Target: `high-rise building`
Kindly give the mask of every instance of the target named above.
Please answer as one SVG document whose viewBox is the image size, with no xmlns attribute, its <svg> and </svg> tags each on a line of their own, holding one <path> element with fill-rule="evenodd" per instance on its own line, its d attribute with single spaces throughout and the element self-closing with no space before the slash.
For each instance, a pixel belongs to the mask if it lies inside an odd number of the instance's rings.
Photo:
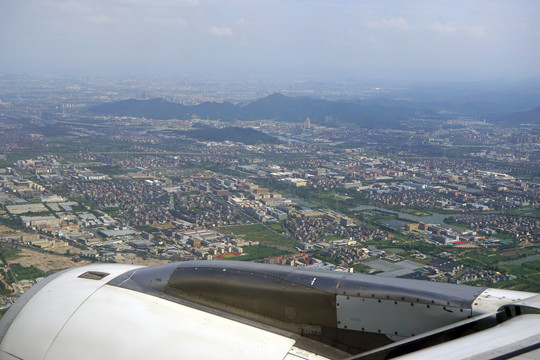
<svg viewBox="0 0 540 360">
<path fill-rule="evenodd" d="M 304 128 L 305 130 L 309 130 L 310 128 L 310 119 L 311 118 L 307 117 L 304 123 Z"/>
<path fill-rule="evenodd" d="M 174 198 L 174 194 L 172 192 L 170 195 L 170 205 L 169 203 L 170 210 L 175 210 Z"/>
</svg>

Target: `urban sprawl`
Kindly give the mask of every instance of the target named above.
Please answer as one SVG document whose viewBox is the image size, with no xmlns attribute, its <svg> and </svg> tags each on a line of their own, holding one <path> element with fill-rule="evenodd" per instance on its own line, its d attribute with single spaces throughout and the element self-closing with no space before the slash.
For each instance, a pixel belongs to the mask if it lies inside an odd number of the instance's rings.
<svg viewBox="0 0 540 360">
<path fill-rule="evenodd" d="M 102 86 L 67 84 L 54 92 L 48 91 L 50 79 L 21 89 L 0 89 L 0 306 L 4 309 L 40 278 L 59 270 L 93 262 L 113 262 L 146 265 L 197 259 L 234 259 L 366 273 L 390 277 L 398 277 L 539 291 L 538 243 L 540 239 L 540 141 L 535 127 L 508 129 L 457 114 L 445 115 L 444 120 L 417 118 L 408 129 L 362 129 L 316 124 L 307 118 L 302 122 L 261 120 L 226 122 L 206 117 L 162 120 L 143 117 L 91 115 L 81 111 L 90 104 L 121 99 L 137 93 L 127 84 Z M 189 132 L 175 133 L 199 126 L 222 129 L 230 125 L 252 128 L 281 140 L 276 143 L 245 144 L 239 141 L 212 141 L 190 138 Z M 256 99 L 259 90 L 198 92 L 194 84 L 168 100 L 192 103 L 214 100 Z M 368 96 L 370 90 L 360 91 L 356 95 Z"/>
</svg>

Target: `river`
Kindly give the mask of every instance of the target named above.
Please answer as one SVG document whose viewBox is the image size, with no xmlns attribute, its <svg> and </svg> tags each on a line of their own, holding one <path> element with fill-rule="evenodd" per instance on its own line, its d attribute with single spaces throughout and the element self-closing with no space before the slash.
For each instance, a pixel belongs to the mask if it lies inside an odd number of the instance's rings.
<svg viewBox="0 0 540 360">
<path fill-rule="evenodd" d="M 540 254 L 534 254 L 536 255 L 532 255 L 516 259 L 515 260 L 501 261 L 497 263 L 498 266 L 505 265 L 514 265 L 521 266 L 523 263 L 533 261 L 539 261 L 540 259 Z"/>
<path fill-rule="evenodd" d="M 287 198 L 291 200 L 294 202 L 305 210 L 306 209 L 312 209 L 317 207 L 319 206 L 315 204 L 299 198 L 293 197 L 289 197 Z"/>
<path fill-rule="evenodd" d="M 424 216 L 418 216 L 410 214 L 397 211 L 390 210 L 380 207 L 369 205 L 358 205 L 357 207 L 350 209 L 353 211 L 376 210 L 394 214 L 403 219 L 416 222 L 421 222 L 435 224 L 444 224 L 444 220 L 452 215 L 450 215 L 430 212 L 432 215 Z M 318 207 L 318 205 L 298 198 L 292 197 L 288 198 L 293 201 L 300 206 L 305 209 L 312 209 Z M 464 228 L 454 225 L 446 225 L 459 230 Z"/>
<path fill-rule="evenodd" d="M 390 210 L 383 208 L 375 206 L 369 205 L 360 205 L 352 209 L 354 211 L 377 210 L 398 215 L 399 218 L 408 220 L 416 222 L 422 222 L 436 224 L 444 224 L 444 219 L 451 216 L 451 215 L 442 214 L 438 213 L 431 213 L 431 215 L 425 216 L 418 216 L 406 213 Z"/>
</svg>

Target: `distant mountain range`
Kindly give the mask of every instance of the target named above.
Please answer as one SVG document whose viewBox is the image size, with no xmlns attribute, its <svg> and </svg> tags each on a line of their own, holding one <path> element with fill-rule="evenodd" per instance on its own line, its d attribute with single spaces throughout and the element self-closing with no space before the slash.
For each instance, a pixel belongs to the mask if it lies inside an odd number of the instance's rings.
<svg viewBox="0 0 540 360">
<path fill-rule="evenodd" d="M 352 101 L 333 101 L 304 97 L 289 97 L 276 93 L 243 106 L 235 105 L 229 102 L 218 103 L 214 102 L 205 102 L 198 105 L 188 106 L 169 102 L 163 99 L 139 100 L 133 99 L 97 105 L 88 109 L 89 113 L 123 116 L 143 117 L 157 119 L 191 119 L 196 118 L 228 121 L 241 120 L 260 120 L 267 119 L 279 121 L 303 122 L 308 116 L 312 123 L 324 124 L 330 126 L 341 125 L 368 128 L 400 128 L 400 123 L 420 114 L 420 111 L 404 106 L 389 106 L 377 104 L 364 104 Z"/>
<path fill-rule="evenodd" d="M 501 123 L 508 126 L 515 126 L 526 123 L 540 125 L 540 105 L 528 111 L 514 113 L 498 117 L 492 122 Z"/>
<path fill-rule="evenodd" d="M 442 113 L 449 119 L 455 114 L 465 114 L 477 119 L 485 118 L 491 122 L 508 125 L 518 125 L 525 122 L 539 123 L 538 114 L 539 108 L 523 112 L 516 111 L 533 107 L 540 102 L 540 95 L 535 86 L 529 95 L 522 90 L 515 93 L 463 93 L 459 96 L 455 95 L 458 91 L 443 93 L 437 88 L 430 88 L 401 94 L 411 96 L 408 100 L 379 97 L 362 101 L 328 100 L 305 97 L 289 97 L 278 93 L 265 97 L 244 105 L 236 105 L 229 102 L 207 102 L 190 106 L 169 102 L 160 98 L 148 100 L 136 100 L 132 99 L 97 105 L 87 109 L 88 113 L 121 116 L 145 117 L 155 119 L 205 119 L 229 121 L 240 120 L 270 120 L 296 122 L 303 122 L 308 116 L 312 123 L 330 126 L 342 126 L 366 128 L 402 128 L 402 124 L 413 118 L 425 116 L 443 120 Z"/>
</svg>

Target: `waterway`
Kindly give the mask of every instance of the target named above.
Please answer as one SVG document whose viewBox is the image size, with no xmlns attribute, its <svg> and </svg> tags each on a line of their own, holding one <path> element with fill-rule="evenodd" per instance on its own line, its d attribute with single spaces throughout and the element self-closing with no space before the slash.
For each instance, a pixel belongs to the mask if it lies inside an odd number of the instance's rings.
<svg viewBox="0 0 540 360">
<path fill-rule="evenodd" d="M 430 215 L 426 216 L 418 216 L 410 214 L 397 211 L 390 210 L 380 207 L 369 205 L 360 205 L 350 210 L 354 211 L 377 210 L 397 215 L 399 218 L 415 222 L 421 222 L 433 224 L 444 224 L 445 219 L 451 216 L 451 215 L 430 212 Z M 289 199 L 293 201 L 300 206 L 305 209 L 312 209 L 318 207 L 318 205 L 302 199 L 294 197 L 289 197 Z M 459 230 L 464 228 L 458 226 L 452 225 L 446 225 Z"/>
<path fill-rule="evenodd" d="M 289 197 L 287 198 L 291 200 L 294 202 L 305 210 L 306 209 L 312 209 L 317 207 L 319 206 L 315 204 L 299 198 L 293 197 Z"/>
<path fill-rule="evenodd" d="M 533 261 L 540 261 L 540 254 L 534 254 L 536 255 L 532 255 L 520 258 L 514 260 L 502 261 L 497 263 L 498 266 L 505 265 L 514 265 L 521 266 L 523 263 Z"/>
<path fill-rule="evenodd" d="M 452 215 L 441 214 L 439 213 L 434 213 L 430 212 L 431 215 L 425 216 L 418 216 L 406 213 L 390 210 L 383 208 L 375 206 L 367 205 L 360 205 L 355 208 L 351 209 L 354 211 L 376 210 L 394 214 L 398 216 L 399 218 L 408 220 L 416 222 L 422 222 L 434 224 L 444 224 L 444 220 Z"/>
<path fill-rule="evenodd" d="M 281 136 L 277 136 L 273 135 L 276 137 L 281 141 L 286 142 L 290 144 L 291 143 L 305 143 L 305 141 L 299 140 L 294 138 Z"/>
<path fill-rule="evenodd" d="M 398 254 L 405 253 L 406 251 L 405 249 L 397 248 L 384 248 L 383 250 L 394 253 Z"/>
</svg>

